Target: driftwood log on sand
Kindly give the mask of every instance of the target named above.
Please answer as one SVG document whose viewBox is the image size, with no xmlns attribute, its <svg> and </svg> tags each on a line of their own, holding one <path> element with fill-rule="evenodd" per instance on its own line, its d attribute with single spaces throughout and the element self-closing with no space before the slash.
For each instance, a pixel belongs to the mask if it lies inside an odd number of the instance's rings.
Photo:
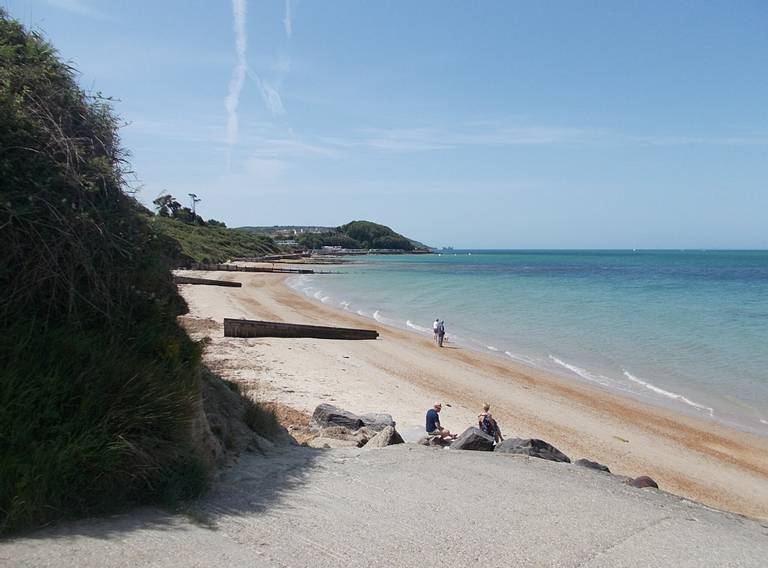
<svg viewBox="0 0 768 568">
<path fill-rule="evenodd" d="M 231 287 L 242 287 L 242 283 L 240 282 L 200 278 L 174 275 L 174 283 L 179 284 L 209 285 Z"/>
<path fill-rule="evenodd" d="M 357 329 L 336 327 L 296 324 L 278 322 L 260 321 L 226 318 L 224 322 L 224 337 L 272 337 L 295 338 L 308 338 L 354 340 L 369 340 L 378 338 L 378 332 L 374 330 Z"/>
</svg>

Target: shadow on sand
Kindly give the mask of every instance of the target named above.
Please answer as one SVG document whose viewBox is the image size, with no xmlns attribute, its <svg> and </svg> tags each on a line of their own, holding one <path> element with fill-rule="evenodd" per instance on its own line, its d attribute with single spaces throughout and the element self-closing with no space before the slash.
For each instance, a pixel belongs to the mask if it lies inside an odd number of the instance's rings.
<svg viewBox="0 0 768 568">
<path fill-rule="evenodd" d="M 194 526 L 216 530 L 218 518 L 244 516 L 263 513 L 273 507 L 279 507 L 284 494 L 293 491 L 305 483 L 309 474 L 326 451 L 306 447 L 292 446 L 274 449 L 263 455 L 248 453 L 241 455 L 237 463 L 221 472 L 209 491 L 200 499 L 184 503 L 176 510 L 153 506 L 141 506 L 116 514 L 82 519 L 74 521 L 62 521 L 49 527 L 8 535 L 9 540 L 19 538 L 34 540 L 85 537 L 100 539 L 114 539 L 138 530 L 166 530 L 181 531 L 188 530 Z"/>
</svg>

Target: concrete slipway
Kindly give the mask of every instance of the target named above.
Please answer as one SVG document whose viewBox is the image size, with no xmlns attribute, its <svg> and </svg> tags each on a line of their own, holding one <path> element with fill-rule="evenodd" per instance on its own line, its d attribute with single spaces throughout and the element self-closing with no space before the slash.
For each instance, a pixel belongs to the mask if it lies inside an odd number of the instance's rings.
<svg viewBox="0 0 768 568">
<path fill-rule="evenodd" d="M 149 507 L 116 516 L 68 523 L 3 541 L 0 545 L 0 567 L 109 567 L 310 566 L 314 567 L 361 566 L 453 566 L 680 567 L 768 566 L 768 522 L 717 511 L 657 490 L 631 488 L 612 476 L 576 466 L 523 457 L 445 450 L 408 444 L 380 449 L 313 450 L 299 447 L 275 451 L 267 456 L 244 455 L 239 464 L 224 473 L 212 492 L 186 514 L 173 514 Z"/>
</svg>

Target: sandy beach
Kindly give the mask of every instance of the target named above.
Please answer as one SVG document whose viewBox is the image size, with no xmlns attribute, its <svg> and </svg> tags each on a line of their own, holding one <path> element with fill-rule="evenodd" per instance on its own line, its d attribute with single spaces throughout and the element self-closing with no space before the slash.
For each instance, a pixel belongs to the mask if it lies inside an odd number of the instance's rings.
<svg viewBox="0 0 768 568">
<path fill-rule="evenodd" d="M 442 423 L 456 433 L 473 424 L 483 401 L 489 401 L 506 437 L 536 437 L 549 441 L 574 460 L 583 457 L 608 465 L 613 473 L 631 476 L 648 475 L 655 479 L 663 490 L 721 509 L 763 519 L 768 518 L 768 440 L 706 420 L 701 420 L 613 395 L 586 384 L 565 380 L 516 363 L 450 344 L 441 350 L 425 337 L 381 325 L 377 322 L 322 305 L 292 291 L 284 283 L 285 275 L 264 273 L 184 272 L 188 275 L 243 282 L 242 288 L 180 285 L 191 312 L 182 319 L 194 338 L 209 337 L 205 361 L 225 378 L 236 380 L 261 400 L 276 401 L 309 413 L 321 402 L 329 402 L 358 413 L 379 411 L 392 413 L 406 439 L 414 439 L 422 433 L 424 412 L 436 400 L 443 401 Z M 306 339 L 240 339 L 223 337 L 223 318 L 242 318 L 377 329 L 381 335 L 377 341 L 337 341 Z"/>
</svg>

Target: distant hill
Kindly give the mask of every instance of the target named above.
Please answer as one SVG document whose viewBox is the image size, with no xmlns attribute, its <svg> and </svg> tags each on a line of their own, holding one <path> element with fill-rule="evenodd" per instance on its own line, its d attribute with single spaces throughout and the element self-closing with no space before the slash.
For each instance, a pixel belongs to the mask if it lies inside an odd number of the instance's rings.
<svg viewBox="0 0 768 568">
<path fill-rule="evenodd" d="M 324 246 L 338 246 L 350 249 L 390 249 L 406 251 L 425 250 L 430 247 L 396 232 L 387 226 L 368 221 L 361 220 L 352 222 L 334 228 L 317 226 L 297 226 L 291 225 L 264 227 L 241 227 L 241 229 L 270 237 L 278 241 L 283 240 L 293 240 L 299 245 L 307 248 L 318 249 Z"/>
</svg>

